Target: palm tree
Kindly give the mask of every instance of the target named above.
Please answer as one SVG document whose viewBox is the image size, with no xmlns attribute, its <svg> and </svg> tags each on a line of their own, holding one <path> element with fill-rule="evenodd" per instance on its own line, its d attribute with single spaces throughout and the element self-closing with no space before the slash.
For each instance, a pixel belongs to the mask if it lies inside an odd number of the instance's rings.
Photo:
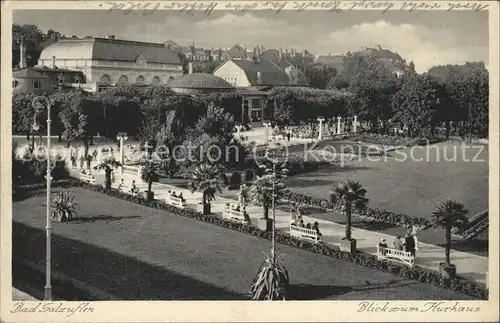
<svg viewBox="0 0 500 323">
<path fill-rule="evenodd" d="M 288 271 L 283 264 L 275 259 L 274 260 L 269 257 L 267 257 L 263 264 L 262 264 L 256 277 L 253 282 L 251 289 L 252 300 L 286 300 L 290 287 Z"/>
<path fill-rule="evenodd" d="M 352 229 L 352 211 L 358 211 L 360 212 L 365 210 L 369 201 L 370 200 L 365 197 L 366 191 L 359 182 L 350 181 L 346 181 L 338 184 L 330 193 L 330 200 L 337 210 L 344 213 L 347 218 L 347 221 L 345 231 L 345 238 L 342 240 L 351 241 L 356 241 L 351 237 Z"/>
<path fill-rule="evenodd" d="M 146 182 L 148 186 L 148 190 L 145 192 L 145 196 L 147 200 L 152 200 L 154 197 L 154 192 L 152 192 L 152 185 L 153 181 L 158 181 L 159 176 L 158 172 L 159 172 L 160 167 L 159 163 L 151 159 L 146 159 L 148 160 L 143 161 L 141 165 L 141 179 L 145 182 Z"/>
<path fill-rule="evenodd" d="M 452 267 L 450 261 L 451 239 L 451 234 L 453 227 L 460 227 L 464 225 L 468 222 L 468 218 L 466 216 L 469 210 L 464 209 L 464 205 L 458 202 L 448 199 L 444 199 L 438 203 L 437 210 L 432 213 L 432 217 L 434 221 L 434 227 L 438 227 L 446 229 L 445 230 L 446 245 L 445 249 L 446 261 L 445 265 L 448 267 Z"/>
<path fill-rule="evenodd" d="M 53 218 L 61 222 L 71 220 L 76 213 L 77 204 L 74 200 L 75 196 L 71 192 L 60 190 L 55 193 L 52 197 L 53 208 L 52 213 Z"/>
<path fill-rule="evenodd" d="M 202 192 L 203 196 L 201 205 L 203 214 L 210 214 L 210 202 L 215 199 L 215 193 L 217 192 L 222 193 L 222 188 L 224 185 L 222 174 L 223 174 L 222 169 L 217 165 L 205 164 L 201 164 L 194 168 L 192 172 L 192 177 L 189 183 L 188 182 L 188 187 L 192 193 L 197 192 L 195 191 Z"/>
<path fill-rule="evenodd" d="M 93 168 L 96 170 L 104 170 L 105 172 L 105 182 L 104 186 L 106 190 L 111 188 L 111 177 L 112 171 L 116 168 L 121 166 L 121 163 L 115 160 L 116 159 L 112 156 L 101 161 L 98 165 Z"/>
</svg>

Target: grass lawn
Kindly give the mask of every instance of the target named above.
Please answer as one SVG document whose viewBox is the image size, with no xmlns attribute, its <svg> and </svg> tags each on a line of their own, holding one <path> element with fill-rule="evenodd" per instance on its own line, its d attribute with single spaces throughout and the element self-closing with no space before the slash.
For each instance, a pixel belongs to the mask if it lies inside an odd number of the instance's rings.
<svg viewBox="0 0 500 323">
<path fill-rule="evenodd" d="M 79 206 L 79 220 L 66 223 L 53 223 L 52 261 L 54 270 L 125 300 L 139 299 L 152 300 L 221 300 L 248 299 L 247 292 L 259 266 L 269 252 L 270 245 L 269 241 L 201 222 L 119 200 L 80 188 L 73 188 Z M 468 296 L 376 270 L 294 248 L 279 245 L 279 254 L 288 267 L 295 299 L 382 300 L 471 299 Z M 43 266 L 45 257 L 45 215 L 44 196 L 36 196 L 13 204 L 13 260 L 23 259 Z M 22 272 L 16 276 L 22 278 Z M 41 281 L 39 288 L 44 288 Z"/>
</svg>

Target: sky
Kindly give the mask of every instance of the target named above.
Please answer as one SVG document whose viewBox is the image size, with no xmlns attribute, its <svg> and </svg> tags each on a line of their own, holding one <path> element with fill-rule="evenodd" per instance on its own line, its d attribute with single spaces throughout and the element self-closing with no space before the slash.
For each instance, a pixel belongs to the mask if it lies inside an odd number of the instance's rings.
<svg viewBox="0 0 500 323">
<path fill-rule="evenodd" d="M 139 12 L 133 12 L 126 15 L 122 12 L 109 12 L 105 10 L 36 10 L 16 10 L 13 15 L 14 23 L 38 25 L 45 33 L 50 28 L 67 35 L 103 37 L 107 35 L 115 35 L 117 39 L 122 39 L 162 43 L 170 39 L 183 46 L 192 45 L 208 49 L 221 47 L 226 48 L 238 44 L 249 49 L 262 45 L 268 48 L 294 48 L 301 51 L 307 49 L 315 55 L 337 55 L 367 47 L 381 47 L 398 53 L 408 61 L 414 61 L 417 72 L 426 72 L 431 66 L 451 64 L 461 64 L 467 61 L 483 61 L 488 66 L 488 12 L 458 11 L 415 11 L 411 12 L 391 11 L 385 13 L 370 11 L 356 11 L 337 13 L 309 10 L 301 12 L 283 11 L 278 14 L 273 12 L 255 11 L 242 13 L 234 11 L 214 11 L 207 17 L 202 12 L 191 14 L 169 11 L 158 11 L 148 17 Z"/>
</svg>

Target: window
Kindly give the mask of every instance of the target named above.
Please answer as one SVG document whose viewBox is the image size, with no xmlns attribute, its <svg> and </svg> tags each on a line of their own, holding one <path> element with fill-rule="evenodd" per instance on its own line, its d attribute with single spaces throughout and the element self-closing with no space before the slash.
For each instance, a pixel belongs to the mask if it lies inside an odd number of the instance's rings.
<svg viewBox="0 0 500 323">
<path fill-rule="evenodd" d="M 136 84 L 144 84 L 145 82 L 145 78 L 141 75 L 137 77 L 136 80 Z"/>
<path fill-rule="evenodd" d="M 261 108 L 261 100 L 258 98 L 252 98 L 251 100 L 251 104 L 252 108 Z"/>
<path fill-rule="evenodd" d="M 35 80 L 33 84 L 34 89 L 40 89 L 41 87 L 41 82 L 39 80 Z"/>
<path fill-rule="evenodd" d="M 152 80 L 152 84 L 160 84 L 161 82 L 160 78 L 157 76 L 155 76 Z"/>
<path fill-rule="evenodd" d="M 128 80 L 127 76 L 123 75 L 121 75 L 118 80 L 118 83 L 121 84 L 127 84 L 128 82 Z"/>
<path fill-rule="evenodd" d="M 13 88 L 18 87 L 16 86 L 20 83 L 16 80 L 13 80 L 12 82 L 12 86 Z"/>
<path fill-rule="evenodd" d="M 100 82 L 103 83 L 107 84 L 111 83 L 111 79 L 109 75 L 105 74 L 100 78 Z"/>
</svg>

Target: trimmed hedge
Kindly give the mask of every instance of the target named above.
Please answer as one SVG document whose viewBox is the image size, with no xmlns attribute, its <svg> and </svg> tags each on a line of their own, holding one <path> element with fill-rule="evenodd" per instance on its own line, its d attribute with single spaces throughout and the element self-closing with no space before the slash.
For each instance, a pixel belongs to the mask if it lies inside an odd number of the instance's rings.
<svg viewBox="0 0 500 323">
<path fill-rule="evenodd" d="M 309 242 L 295 238 L 286 233 L 277 230 L 275 236 L 278 243 L 298 248 L 334 258 L 349 261 L 366 267 L 373 268 L 392 273 L 418 281 L 453 290 L 459 292 L 484 300 L 488 299 L 488 289 L 484 284 L 464 279 L 443 279 L 438 272 L 416 266 L 410 268 L 405 265 L 394 263 L 387 261 L 379 261 L 375 255 L 367 254 L 362 252 L 350 253 L 343 252 L 336 246 L 327 245 L 322 243 L 318 244 L 313 244 Z M 127 201 L 165 211 L 182 216 L 213 224 L 218 226 L 270 240 L 273 238 L 270 232 L 263 231 L 251 225 L 238 223 L 223 219 L 216 215 L 204 215 L 192 209 L 181 209 L 157 200 L 149 201 L 139 196 L 133 196 L 114 189 L 105 190 L 102 186 L 94 185 L 77 181 L 71 181 L 74 185 Z"/>
<path fill-rule="evenodd" d="M 353 216 L 359 216 L 376 222 L 405 227 L 413 225 L 420 227 L 424 229 L 432 226 L 432 222 L 426 218 L 409 216 L 404 214 L 400 214 L 380 209 L 367 208 L 365 213 Z M 314 197 L 287 190 L 285 193 L 285 199 L 291 202 L 295 202 L 305 206 L 316 208 L 320 210 L 325 211 L 334 209 L 334 205 L 328 200 L 324 198 Z"/>
</svg>

